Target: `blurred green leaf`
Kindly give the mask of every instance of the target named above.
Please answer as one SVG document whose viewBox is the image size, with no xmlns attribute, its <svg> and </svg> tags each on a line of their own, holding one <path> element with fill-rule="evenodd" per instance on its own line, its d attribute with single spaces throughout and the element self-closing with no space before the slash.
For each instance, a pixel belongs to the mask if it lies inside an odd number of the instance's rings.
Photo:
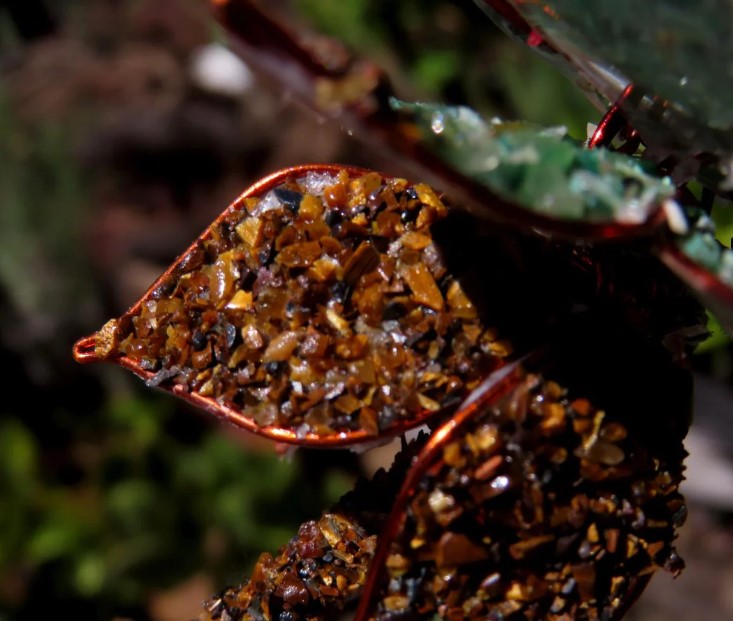
<svg viewBox="0 0 733 621">
<path fill-rule="evenodd" d="M 380 38 L 377 25 L 369 17 L 369 10 L 370 0 L 296 0 L 292 3 L 296 9 L 317 24 L 320 32 L 345 40 L 349 43 L 356 46 L 373 45 L 376 39 Z"/>
<path fill-rule="evenodd" d="M 417 82 L 427 91 L 439 93 L 459 72 L 460 60 L 458 53 L 454 50 L 431 50 L 420 56 L 416 63 L 414 69 L 414 75 Z"/>
<path fill-rule="evenodd" d="M 530 50 L 512 41 L 506 41 L 501 47 L 503 58 L 496 65 L 502 91 L 509 99 L 517 119 L 523 119 L 543 125 L 562 125 L 568 128 L 568 134 L 577 140 L 586 140 L 587 123 L 600 117 L 600 113 L 571 81 Z"/>
<path fill-rule="evenodd" d="M 79 521 L 75 516 L 61 512 L 49 513 L 49 514 L 34 532 L 27 545 L 27 558 L 32 562 L 38 564 L 73 554 L 76 550 L 82 548 L 82 543 L 86 540 L 85 524 Z"/>
<path fill-rule="evenodd" d="M 105 419 L 109 421 L 110 428 L 122 432 L 121 438 L 125 438 L 131 447 L 141 451 L 147 450 L 158 440 L 172 407 L 168 399 L 123 397 L 111 400 L 105 412 Z"/>
<path fill-rule="evenodd" d="M 77 591 L 84 597 L 95 597 L 100 594 L 107 579 L 107 562 L 103 555 L 96 552 L 91 552 L 81 556 L 75 564 L 73 575 L 73 583 Z"/>
<path fill-rule="evenodd" d="M 711 215 L 716 227 L 716 234 L 718 238 L 725 246 L 730 247 L 733 239 L 733 203 L 729 201 L 716 201 L 713 207 Z"/>
<path fill-rule="evenodd" d="M 325 495 L 330 498 L 338 499 L 351 490 L 355 482 L 355 481 L 341 472 L 337 471 L 328 472 L 325 479 Z"/>
<path fill-rule="evenodd" d="M 127 479 L 113 486 L 107 491 L 106 507 L 110 521 L 122 536 L 127 533 L 143 532 L 155 524 L 158 516 L 157 504 L 160 499 L 153 480 Z"/>
<path fill-rule="evenodd" d="M 696 355 L 708 354 L 722 349 L 729 345 L 730 340 L 727 334 L 720 324 L 716 317 L 708 311 L 707 313 L 708 319 L 708 329 L 711 335 L 696 347 L 695 352 Z"/>
<path fill-rule="evenodd" d="M 0 424 L 0 489 L 9 488 L 26 488 L 35 484 L 38 462 L 38 452 L 34 438 L 23 424 L 16 420 L 10 419 Z"/>
</svg>

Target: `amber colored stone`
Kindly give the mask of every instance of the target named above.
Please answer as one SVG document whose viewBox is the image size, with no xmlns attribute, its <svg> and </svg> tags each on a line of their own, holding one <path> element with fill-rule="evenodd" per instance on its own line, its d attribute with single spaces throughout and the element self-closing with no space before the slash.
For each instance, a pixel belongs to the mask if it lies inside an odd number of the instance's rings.
<svg viewBox="0 0 733 621">
<path fill-rule="evenodd" d="M 453 281 L 447 290 L 446 299 L 452 312 L 457 316 L 468 319 L 472 319 L 477 317 L 477 310 L 469 298 L 465 293 L 457 281 Z"/>
<path fill-rule="evenodd" d="M 369 241 L 366 241 L 361 243 L 345 263 L 343 269 L 343 280 L 354 285 L 362 275 L 373 270 L 380 263 L 380 255 Z"/>
<path fill-rule="evenodd" d="M 248 310 L 252 308 L 253 304 L 253 296 L 251 292 L 239 289 L 225 306 L 226 309 L 235 310 Z"/>
<path fill-rule="evenodd" d="M 622 441 L 627 437 L 628 433 L 625 427 L 618 423 L 608 423 L 610 424 L 604 425 L 600 432 L 600 437 L 606 441 L 614 443 Z"/>
<path fill-rule="evenodd" d="M 587 601 L 595 598 L 595 589 L 596 573 L 595 566 L 591 563 L 583 563 L 571 566 L 572 574 L 577 586 L 578 592 L 582 601 Z"/>
<path fill-rule="evenodd" d="M 435 209 L 438 214 L 443 215 L 446 213 L 447 209 L 435 191 L 429 186 L 425 184 L 416 184 L 415 189 L 421 201 L 427 205 Z"/>
<path fill-rule="evenodd" d="M 278 586 L 275 590 L 275 595 L 282 598 L 284 603 L 289 606 L 300 605 L 304 605 L 308 604 L 310 597 L 309 593 L 304 584 L 297 576 L 292 573 L 286 573 Z"/>
<path fill-rule="evenodd" d="M 473 542 L 464 535 L 450 532 L 446 532 L 441 538 L 437 545 L 436 556 L 436 563 L 438 567 L 458 566 L 483 560 L 488 557 L 488 551 L 481 546 Z"/>
<path fill-rule="evenodd" d="M 434 310 L 439 311 L 443 309 L 444 301 L 441 293 L 435 282 L 434 278 L 428 269 L 420 263 L 406 268 L 403 274 L 406 281 L 411 290 L 416 301 Z"/>
<path fill-rule="evenodd" d="M 237 225 L 235 230 L 244 242 L 253 248 L 256 248 L 260 246 L 264 238 L 264 223 L 259 217 L 250 217 L 243 220 Z"/>
<path fill-rule="evenodd" d="M 293 353 L 298 346 L 299 342 L 299 336 L 297 332 L 291 331 L 287 331 L 279 334 L 269 343 L 263 355 L 263 362 L 282 361 L 287 360 Z"/>
<path fill-rule="evenodd" d="M 565 424 L 565 407 L 559 403 L 546 403 L 542 409 L 544 418 L 540 424 L 541 429 L 548 432 L 564 430 Z"/>
<path fill-rule="evenodd" d="M 323 215 L 324 207 L 321 199 L 311 194 L 304 195 L 299 208 L 299 215 L 310 220 L 317 220 Z"/>
<path fill-rule="evenodd" d="M 420 233 L 411 231 L 404 234 L 401 239 L 401 242 L 404 246 L 413 250 L 421 250 L 432 244 L 432 239 L 430 236 Z"/>
<path fill-rule="evenodd" d="M 326 203 L 330 207 L 342 207 L 346 205 L 347 199 L 347 194 L 346 189 L 342 183 L 336 183 L 338 184 L 331 185 L 325 188 L 324 193 Z"/>
<path fill-rule="evenodd" d="M 322 252 L 320 244 L 316 241 L 298 243 L 289 245 L 282 249 L 278 254 L 275 260 L 279 263 L 288 267 L 295 268 L 301 268 L 308 267 L 320 256 Z"/>
<path fill-rule="evenodd" d="M 502 464 L 504 461 L 504 457 L 500 455 L 495 455 L 478 466 L 474 472 L 474 478 L 478 480 L 486 480 L 492 478 L 495 474 L 497 470 Z"/>
<path fill-rule="evenodd" d="M 509 551 L 512 557 L 517 560 L 522 559 L 539 547 L 555 540 L 555 536 L 550 534 L 548 535 L 543 535 L 519 541 L 509 546 Z"/>
<path fill-rule="evenodd" d="M 115 349 L 118 345 L 119 335 L 119 321 L 116 319 L 111 319 L 97 333 L 95 341 L 95 354 L 98 358 L 103 359 L 107 358 Z"/>
<path fill-rule="evenodd" d="M 361 408 L 359 415 L 359 425 L 370 435 L 376 436 L 379 432 L 378 420 L 376 411 L 372 408 L 366 406 Z"/>
<path fill-rule="evenodd" d="M 578 454 L 593 462 L 609 466 L 615 466 L 620 464 L 624 461 L 625 457 L 623 450 L 613 443 L 603 440 L 597 440 L 591 444 L 588 448 L 580 448 Z"/>
<path fill-rule="evenodd" d="M 443 458 L 446 464 L 459 468 L 463 466 L 466 462 L 462 452 L 460 443 L 456 442 L 452 442 L 443 447 Z"/>
</svg>

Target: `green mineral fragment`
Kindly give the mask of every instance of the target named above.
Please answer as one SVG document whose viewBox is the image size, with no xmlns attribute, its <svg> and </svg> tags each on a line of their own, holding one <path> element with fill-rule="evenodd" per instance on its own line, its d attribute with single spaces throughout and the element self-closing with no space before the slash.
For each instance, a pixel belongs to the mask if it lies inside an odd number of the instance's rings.
<svg viewBox="0 0 733 621">
<path fill-rule="evenodd" d="M 678 245 L 685 254 L 696 263 L 712 273 L 729 286 L 733 287 L 733 251 L 725 246 L 716 238 L 715 231 L 712 221 L 705 215 L 692 213 L 688 219 L 696 221 L 688 234 L 679 238 Z"/>
<path fill-rule="evenodd" d="M 684 240 L 682 244 L 682 249 L 687 255 L 698 263 L 711 270 L 715 271 L 721 259 L 722 251 L 720 245 L 713 235 L 699 232 L 691 235 Z"/>
<path fill-rule="evenodd" d="M 584 145 L 568 136 L 565 127 L 543 128 L 533 124 L 520 122 L 488 121 L 469 108 L 426 103 L 407 103 L 392 99 L 393 108 L 409 115 L 420 131 L 425 144 L 448 164 L 467 176 L 485 185 L 503 198 L 524 208 L 558 219 L 635 223 L 643 222 L 667 199 L 673 196 L 674 188 L 669 178 L 655 176 L 647 164 L 637 158 L 603 149 L 588 150 Z"/>
</svg>

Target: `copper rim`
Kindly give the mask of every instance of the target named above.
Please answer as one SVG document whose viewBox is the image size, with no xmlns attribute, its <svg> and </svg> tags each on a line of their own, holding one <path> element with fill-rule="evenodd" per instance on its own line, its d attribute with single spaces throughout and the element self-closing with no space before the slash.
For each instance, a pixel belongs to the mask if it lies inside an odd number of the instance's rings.
<svg viewBox="0 0 733 621">
<path fill-rule="evenodd" d="M 377 547 L 354 618 L 355 621 L 367 621 L 376 602 L 391 544 L 398 534 L 404 522 L 408 502 L 414 494 L 419 482 L 441 453 L 443 446 L 462 432 L 464 427 L 490 403 L 499 399 L 510 392 L 521 380 L 524 374 L 523 364 L 526 358 L 508 364 L 492 374 L 469 398 L 468 402 L 453 416 L 433 432 L 408 471 L 388 517 L 378 539 Z"/>
</svg>

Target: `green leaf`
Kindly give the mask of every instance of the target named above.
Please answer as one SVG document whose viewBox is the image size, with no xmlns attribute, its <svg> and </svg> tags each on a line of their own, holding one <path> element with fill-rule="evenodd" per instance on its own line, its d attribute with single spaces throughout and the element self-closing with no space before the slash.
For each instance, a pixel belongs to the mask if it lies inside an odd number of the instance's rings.
<svg viewBox="0 0 733 621">
<path fill-rule="evenodd" d="M 733 237 L 733 204 L 729 201 L 716 201 L 712 210 L 711 216 L 715 225 L 716 235 L 723 245 L 730 248 Z"/>
<path fill-rule="evenodd" d="M 107 493 L 106 509 L 113 524 L 123 533 L 131 533 L 148 530 L 159 519 L 160 513 L 158 508 L 161 501 L 160 492 L 156 489 L 153 481 L 132 479 L 123 481 L 113 486 Z"/>
<path fill-rule="evenodd" d="M 431 50 L 426 52 L 417 59 L 414 69 L 414 74 L 417 82 L 428 92 L 440 92 L 447 83 L 459 72 L 460 58 L 456 51 L 452 50 Z"/>
<path fill-rule="evenodd" d="M 35 530 L 26 547 L 27 558 L 32 562 L 38 564 L 72 555 L 83 546 L 86 535 L 83 523 L 73 517 L 62 512 L 48 514 L 46 520 Z"/>
<path fill-rule="evenodd" d="M 0 424 L 0 488 L 18 489 L 27 487 L 34 484 L 37 473 L 37 465 L 38 459 L 37 448 L 33 437 L 23 424 L 18 421 L 10 420 Z"/>
<path fill-rule="evenodd" d="M 297 0 L 294 4 L 297 10 L 316 23 L 319 31 L 339 38 L 349 44 L 360 46 L 368 45 L 375 42 L 374 21 L 368 18 L 369 0 Z"/>
<path fill-rule="evenodd" d="M 73 583 L 78 593 L 84 597 L 94 597 L 99 595 L 102 591 L 107 580 L 107 565 L 104 557 L 96 552 L 90 552 L 82 556 L 76 563 L 73 572 Z"/>
<path fill-rule="evenodd" d="M 711 335 L 696 347 L 695 352 L 696 355 L 701 355 L 724 349 L 730 343 L 730 339 L 715 316 L 708 311 L 708 329 Z"/>
</svg>

